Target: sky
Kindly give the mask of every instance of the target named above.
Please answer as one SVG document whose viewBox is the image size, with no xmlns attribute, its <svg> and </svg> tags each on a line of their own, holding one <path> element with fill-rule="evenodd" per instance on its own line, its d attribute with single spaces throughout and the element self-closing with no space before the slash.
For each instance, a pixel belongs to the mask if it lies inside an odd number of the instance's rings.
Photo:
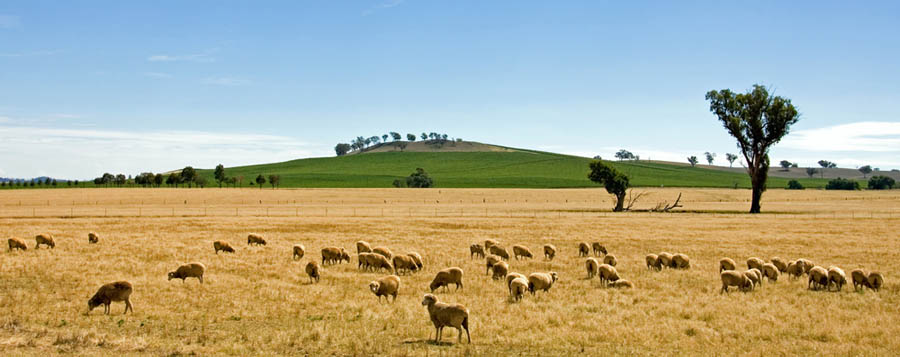
<svg viewBox="0 0 900 357">
<path fill-rule="evenodd" d="M 870 165 L 886 170 L 900 166 L 900 2 L 793 1 L 789 2 L 673 1 L 426 1 L 422 0 L 225 2 L 219 1 L 73 1 L 7 0 L 0 3 L 0 177 L 94 178 L 104 172 L 133 174 L 166 171 L 188 166 L 211 168 L 334 155 L 333 146 L 356 137 L 400 133 L 439 132 L 467 140 L 608 159 L 621 148 L 647 159 L 686 162 L 686 157 L 714 151 L 723 166 L 725 153 L 738 153 L 735 144 L 709 109 L 704 93 L 714 89 L 748 90 L 755 84 L 767 85 L 775 95 L 790 98 L 802 115 L 787 137 L 770 150 L 771 161 L 790 160 L 806 168 L 825 158 L 843 167 Z"/>
</svg>

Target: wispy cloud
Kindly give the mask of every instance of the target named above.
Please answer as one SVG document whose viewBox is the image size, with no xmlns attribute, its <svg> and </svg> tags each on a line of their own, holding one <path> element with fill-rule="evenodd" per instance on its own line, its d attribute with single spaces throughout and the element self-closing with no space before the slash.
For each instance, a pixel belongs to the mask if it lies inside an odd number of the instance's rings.
<svg viewBox="0 0 900 357">
<path fill-rule="evenodd" d="M 820 128 L 794 131 L 786 136 L 781 146 L 785 148 L 807 151 L 830 152 L 896 152 L 900 155 L 900 122 L 857 122 Z"/>
<path fill-rule="evenodd" d="M 205 63 L 214 62 L 217 60 L 212 56 L 211 52 L 197 54 L 175 55 L 162 54 L 152 55 L 147 57 L 147 61 L 152 62 L 192 62 Z"/>
<path fill-rule="evenodd" d="M 405 0 L 386 0 L 362 12 L 362 16 L 366 16 L 370 15 L 378 10 L 392 8 L 401 5 Z"/>
<path fill-rule="evenodd" d="M 146 72 L 142 73 L 142 75 L 147 77 L 158 78 L 171 78 L 174 76 L 172 75 L 167 73 L 159 72 Z"/>
<path fill-rule="evenodd" d="M 251 81 L 246 79 L 230 77 L 210 77 L 205 79 L 204 78 L 204 83 L 213 85 L 224 86 L 240 86 L 247 85 L 251 83 Z"/>
<path fill-rule="evenodd" d="M 0 53 L 0 57 L 23 57 L 44 56 L 48 56 L 57 54 L 61 52 L 57 50 L 42 50 L 40 51 L 14 52 L 10 53 Z"/>
<path fill-rule="evenodd" d="M 6 29 L 19 27 L 21 25 L 19 16 L 0 14 L 0 29 Z"/>
</svg>

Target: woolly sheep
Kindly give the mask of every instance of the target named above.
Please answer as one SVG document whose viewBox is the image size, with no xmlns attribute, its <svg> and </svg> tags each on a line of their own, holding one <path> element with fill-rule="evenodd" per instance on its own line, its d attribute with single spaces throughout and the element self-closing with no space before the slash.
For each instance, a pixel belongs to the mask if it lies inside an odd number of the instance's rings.
<svg viewBox="0 0 900 357">
<path fill-rule="evenodd" d="M 799 278 L 804 272 L 804 266 L 802 262 L 796 261 L 791 261 L 787 267 L 787 274 L 791 277 L 795 279 Z"/>
<path fill-rule="evenodd" d="M 588 279 L 592 279 L 598 272 L 599 263 L 596 258 L 591 257 L 586 259 L 585 264 L 585 268 L 587 272 L 587 275 Z"/>
<path fill-rule="evenodd" d="M 662 267 L 670 267 L 673 256 L 671 253 L 666 252 L 662 252 L 658 254 L 658 258 L 659 262 Z"/>
<path fill-rule="evenodd" d="M 220 251 L 231 253 L 234 253 L 235 251 L 229 243 L 222 241 L 215 241 L 214 244 L 215 253 L 218 254 L 219 250 Z"/>
<path fill-rule="evenodd" d="M 89 232 L 88 235 L 88 240 L 90 244 L 95 244 L 99 242 L 99 237 L 96 233 L 92 232 Z"/>
<path fill-rule="evenodd" d="M 384 255 L 376 254 L 372 253 L 372 254 L 368 256 L 369 260 L 369 267 L 373 269 L 373 271 L 379 271 L 385 269 L 388 271 L 393 271 L 393 267 L 391 262 Z"/>
<path fill-rule="evenodd" d="M 12 251 L 13 249 L 26 250 L 27 250 L 27 246 L 26 246 L 25 242 L 18 238 L 12 237 L 14 238 L 9 238 L 8 241 L 9 251 Z"/>
<path fill-rule="evenodd" d="M 358 241 L 357 243 L 356 241 L 357 252 L 358 254 L 363 253 L 368 253 L 372 252 L 372 249 L 369 243 L 364 241 Z"/>
<path fill-rule="evenodd" d="M 673 255 L 671 265 L 672 263 L 672 268 L 679 269 L 688 269 L 691 267 L 690 263 L 690 259 L 687 255 L 680 253 Z"/>
<path fill-rule="evenodd" d="M 851 279 L 855 290 L 858 291 L 862 288 L 868 287 L 868 278 L 867 280 L 868 275 L 861 269 L 855 269 L 851 271 Z"/>
<path fill-rule="evenodd" d="M 735 270 L 736 268 L 736 264 L 734 260 L 730 258 L 726 257 L 722 257 L 719 262 L 720 272 L 728 270 Z"/>
<path fill-rule="evenodd" d="M 344 260 L 348 263 L 350 262 L 350 258 L 348 253 L 342 248 L 334 247 L 326 247 L 321 250 L 322 258 L 322 265 L 325 265 L 327 263 L 334 264 L 339 263 Z"/>
<path fill-rule="evenodd" d="M 843 286 L 847 283 L 846 275 L 843 270 L 837 267 L 833 266 L 827 270 L 828 278 L 828 285 L 835 285 L 838 291 L 841 291 Z"/>
<path fill-rule="evenodd" d="M 388 296 L 392 296 L 395 303 L 400 285 L 400 278 L 395 275 L 389 275 L 370 282 L 369 289 L 377 296 L 379 303 L 381 297 L 385 295 L 385 301 L 388 301 Z"/>
<path fill-rule="evenodd" d="M 407 255 L 411 258 L 412 258 L 415 263 L 417 267 L 417 271 L 421 271 L 422 270 L 424 266 L 422 257 L 416 252 L 409 252 Z"/>
<path fill-rule="evenodd" d="M 751 290 L 756 287 L 760 284 L 761 277 L 756 272 L 760 271 L 755 269 L 754 267 L 753 269 L 749 269 L 743 272 L 743 273 L 751 282 Z"/>
<path fill-rule="evenodd" d="M 752 289 L 752 282 L 745 273 L 733 270 L 725 270 L 720 273 L 722 284 L 722 288 L 719 294 L 728 292 L 728 287 L 733 286 L 738 287 L 739 289 L 744 291 Z"/>
<path fill-rule="evenodd" d="M 598 273 L 601 283 L 608 284 L 615 281 L 619 280 L 619 277 L 615 267 L 607 264 L 601 264 L 598 268 Z"/>
<path fill-rule="evenodd" d="M 606 264 L 613 266 L 616 266 L 617 264 L 617 258 L 612 254 L 607 254 L 603 259 L 603 263 Z"/>
<path fill-rule="evenodd" d="M 778 257 L 773 257 L 770 262 L 778 269 L 779 273 L 786 273 L 787 271 L 787 264 L 785 261 Z"/>
<path fill-rule="evenodd" d="M 505 262 L 501 262 L 496 264 L 492 267 L 492 279 L 497 280 L 504 279 L 509 271 L 509 265 Z"/>
<path fill-rule="evenodd" d="M 464 328 L 466 332 L 468 343 L 472 344 L 468 326 L 468 319 L 469 313 L 467 308 L 460 304 L 447 304 L 438 301 L 437 297 L 431 294 L 425 294 L 422 303 L 423 306 L 427 306 L 430 318 L 435 327 L 435 343 L 439 342 L 442 336 L 442 331 L 445 326 L 449 326 L 458 329 L 458 343 L 461 343 L 461 335 Z"/>
<path fill-rule="evenodd" d="M 534 296 L 537 290 L 542 290 L 546 293 L 558 279 L 558 276 L 556 272 L 551 272 L 547 273 L 533 273 L 528 276 L 528 289 Z"/>
<path fill-rule="evenodd" d="M 489 255 L 485 260 L 486 270 L 486 275 L 490 274 L 491 268 L 496 264 L 500 262 L 502 260 L 498 257 L 493 255 Z"/>
<path fill-rule="evenodd" d="M 262 245 L 266 245 L 266 241 L 261 235 L 253 233 L 252 233 L 248 235 L 247 239 L 248 245 L 256 244 L 257 246 Z"/>
<path fill-rule="evenodd" d="M 311 261 L 306 264 L 305 271 L 309 278 L 310 283 L 313 283 L 313 279 L 315 282 L 319 282 L 320 278 L 320 272 L 318 263 L 314 261 Z"/>
<path fill-rule="evenodd" d="M 463 286 L 462 278 L 463 276 L 463 269 L 456 267 L 450 267 L 442 270 L 438 272 L 429 287 L 432 292 L 441 287 L 445 287 L 448 291 L 448 286 L 451 284 L 456 284 L 456 291 Z"/>
<path fill-rule="evenodd" d="M 484 249 L 489 250 L 490 248 L 491 247 L 495 245 L 499 245 L 498 241 L 491 239 L 486 239 L 484 242 Z"/>
<path fill-rule="evenodd" d="M 305 254 L 305 249 L 304 245 L 300 244 L 296 244 L 292 246 L 293 254 L 293 259 L 296 260 L 302 259 Z"/>
<path fill-rule="evenodd" d="M 397 255 L 393 257 L 394 274 L 399 276 L 404 269 L 407 273 L 411 273 L 418 269 L 418 268 L 414 261 L 410 256 L 406 255 Z"/>
<path fill-rule="evenodd" d="M 526 286 L 527 284 L 527 277 L 522 274 L 515 272 L 509 272 L 506 277 L 506 284 L 509 289 L 512 281 L 516 278 L 522 278 L 526 280 Z"/>
<path fill-rule="evenodd" d="M 578 244 L 579 257 L 586 257 L 590 255 L 590 247 L 587 242 L 582 242 Z"/>
<path fill-rule="evenodd" d="M 34 249 L 38 249 L 40 245 L 47 245 L 50 249 L 55 248 L 55 241 L 52 235 L 45 233 L 43 234 L 39 234 L 35 236 L 36 245 Z"/>
<path fill-rule="evenodd" d="M 358 269 L 367 270 L 368 270 L 370 266 L 370 262 L 369 257 L 374 253 L 360 253 L 357 255 L 358 261 Z"/>
<path fill-rule="evenodd" d="M 797 260 L 797 263 L 801 264 L 803 271 L 804 274 L 808 274 L 809 272 L 816 265 L 811 261 L 805 258 L 801 258 Z"/>
<path fill-rule="evenodd" d="M 515 259 L 518 261 L 519 257 L 526 258 L 533 258 L 533 254 L 532 253 L 527 247 L 520 245 L 514 245 L 512 248 Z"/>
<path fill-rule="evenodd" d="M 634 288 L 634 287 L 633 283 L 625 279 L 620 279 L 610 284 L 611 287 L 616 288 Z"/>
<path fill-rule="evenodd" d="M 477 256 L 484 259 L 485 255 L 484 248 L 479 244 L 475 243 L 477 244 L 471 244 L 470 247 L 470 259 L 472 259 Z"/>
<path fill-rule="evenodd" d="M 828 282 L 828 273 L 826 269 L 820 266 L 816 266 L 809 270 L 808 287 L 814 290 L 817 290 L 821 288 L 827 288 Z"/>
<path fill-rule="evenodd" d="M 493 245 L 489 250 L 490 253 L 508 261 L 510 256 L 509 255 L 508 251 L 504 248 L 497 245 Z"/>
<path fill-rule="evenodd" d="M 593 242 L 591 246 L 592 248 L 593 253 L 597 256 L 601 256 L 601 252 L 603 256 L 604 255 L 608 254 L 607 249 L 602 245 L 598 242 Z"/>
<path fill-rule="evenodd" d="M 762 266 L 765 262 L 761 259 L 756 257 L 752 257 L 748 259 L 747 259 L 746 263 L 748 269 L 757 269 L 761 270 Z"/>
<path fill-rule="evenodd" d="M 524 277 L 515 277 L 511 279 L 508 285 L 510 296 L 514 301 L 520 301 L 528 289 L 528 280 Z"/>
<path fill-rule="evenodd" d="M 373 253 L 379 254 L 385 257 L 389 260 L 393 259 L 393 254 L 390 250 L 390 249 L 383 247 L 377 247 L 372 250 Z"/>
<path fill-rule="evenodd" d="M 779 275 L 779 271 L 776 265 L 772 263 L 765 263 L 762 267 L 762 272 L 764 277 L 768 279 L 771 282 L 777 282 Z"/>
<path fill-rule="evenodd" d="M 110 306 L 112 302 L 116 302 L 125 301 L 125 313 L 131 310 L 133 314 L 133 307 L 130 301 L 130 296 L 133 292 L 133 288 L 132 284 L 126 281 L 116 281 L 118 282 L 109 283 L 101 286 L 95 294 L 89 299 L 88 303 L 89 311 L 91 311 L 98 306 L 104 305 L 104 314 L 110 314 Z"/>
<path fill-rule="evenodd" d="M 648 270 L 654 270 L 652 269 L 661 270 L 662 266 L 656 254 L 648 254 L 645 258 L 646 263 Z"/>
<path fill-rule="evenodd" d="M 879 272 L 870 272 L 867 277 L 867 285 L 871 290 L 879 291 L 883 284 L 884 279 L 882 274 Z"/>
<path fill-rule="evenodd" d="M 545 244 L 543 247 L 544 255 L 547 260 L 553 260 L 557 251 L 555 246 L 551 244 Z"/>
<path fill-rule="evenodd" d="M 203 281 L 203 276 L 206 270 L 205 265 L 199 262 L 194 262 L 179 266 L 176 270 L 168 273 L 168 280 L 177 279 L 182 279 L 185 283 L 186 278 L 190 277 L 197 278 L 202 285 Z"/>
</svg>

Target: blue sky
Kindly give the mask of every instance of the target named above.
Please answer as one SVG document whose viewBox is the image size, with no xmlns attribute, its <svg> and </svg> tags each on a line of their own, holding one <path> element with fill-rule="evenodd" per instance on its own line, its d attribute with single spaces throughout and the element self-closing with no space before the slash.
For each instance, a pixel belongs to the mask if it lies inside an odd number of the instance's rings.
<svg viewBox="0 0 900 357">
<path fill-rule="evenodd" d="M 710 151 L 718 153 L 720 165 L 736 146 L 709 110 L 703 95 L 709 90 L 727 88 L 743 91 L 758 83 L 771 86 L 776 94 L 791 98 L 803 115 L 791 134 L 771 152 L 773 161 L 787 159 L 808 167 L 825 158 L 848 168 L 868 164 L 886 169 L 900 167 L 900 2 L 791 2 L 419 1 L 287 1 L 283 2 L 159 1 L 104 1 L 74 2 L 13 0 L 0 3 L 0 176 L 27 177 L 42 175 L 87 179 L 108 172 L 162 171 L 189 165 L 209 168 L 220 162 L 228 166 L 333 154 L 333 145 L 360 135 L 435 131 L 470 140 L 607 158 L 622 147 L 646 158 L 676 160 Z"/>
</svg>

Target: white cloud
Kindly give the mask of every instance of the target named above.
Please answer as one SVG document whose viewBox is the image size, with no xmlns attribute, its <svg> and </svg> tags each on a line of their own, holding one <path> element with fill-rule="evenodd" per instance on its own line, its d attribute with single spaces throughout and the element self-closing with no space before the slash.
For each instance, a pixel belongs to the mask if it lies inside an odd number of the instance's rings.
<svg viewBox="0 0 900 357">
<path fill-rule="evenodd" d="M 0 28 L 14 28 L 20 26 L 20 20 L 18 16 L 0 14 Z"/>
<path fill-rule="evenodd" d="M 204 83 L 209 84 L 223 86 L 240 86 L 247 85 L 251 83 L 249 80 L 245 79 L 230 77 L 211 77 L 204 80 Z"/>
<path fill-rule="evenodd" d="M 147 58 L 147 61 L 154 62 L 176 62 L 180 61 L 189 62 L 197 62 L 204 63 L 213 62 L 217 60 L 208 53 L 203 54 L 175 55 L 152 55 Z"/>
<path fill-rule="evenodd" d="M 900 155 L 900 122 L 858 122 L 814 129 L 792 131 L 783 141 L 781 146 L 785 148 L 807 151 L 830 152 L 896 152 Z"/>
</svg>

